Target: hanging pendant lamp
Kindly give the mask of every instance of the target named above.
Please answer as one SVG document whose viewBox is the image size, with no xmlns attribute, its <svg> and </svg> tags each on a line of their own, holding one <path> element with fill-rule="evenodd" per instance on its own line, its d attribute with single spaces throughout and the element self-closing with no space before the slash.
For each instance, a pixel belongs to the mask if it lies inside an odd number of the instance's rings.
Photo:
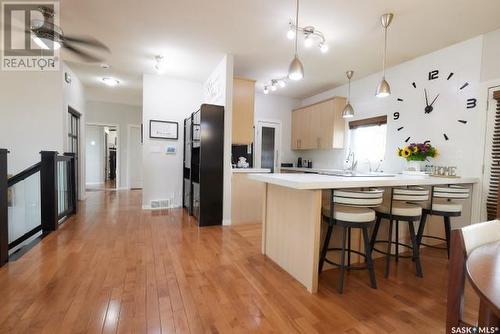
<svg viewBox="0 0 500 334">
<path fill-rule="evenodd" d="M 385 77 L 385 72 L 387 52 L 387 30 L 391 23 L 393 19 L 394 15 L 391 13 L 387 13 L 381 16 L 381 23 L 384 30 L 384 42 L 383 65 L 383 74 L 382 79 L 377 88 L 376 95 L 378 97 L 386 97 L 390 95 L 391 91 L 390 86 Z"/>
<path fill-rule="evenodd" d="M 352 118 L 354 115 L 354 110 L 351 104 L 350 103 L 350 96 L 351 78 L 353 77 L 354 71 L 351 70 L 346 72 L 346 75 L 349 80 L 348 87 L 348 92 L 347 103 L 343 110 L 342 115 L 343 118 Z"/>
<path fill-rule="evenodd" d="M 296 8 L 295 33 L 295 52 L 294 57 L 291 63 L 290 64 L 288 74 L 288 79 L 296 81 L 301 80 L 304 76 L 304 71 L 303 66 L 299 58 L 298 57 L 298 29 L 299 23 L 298 25 L 299 5 L 299 0 L 297 0 Z"/>
</svg>

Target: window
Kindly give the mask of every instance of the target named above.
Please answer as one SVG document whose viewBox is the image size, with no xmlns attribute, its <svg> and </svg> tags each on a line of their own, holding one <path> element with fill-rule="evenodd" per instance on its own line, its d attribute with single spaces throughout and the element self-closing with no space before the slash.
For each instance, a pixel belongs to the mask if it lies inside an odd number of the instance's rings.
<svg viewBox="0 0 500 334">
<path fill-rule="evenodd" d="M 369 163 L 368 168 L 376 168 L 385 157 L 386 149 L 387 120 L 386 116 L 354 121 L 349 123 L 350 132 L 349 141 L 349 150 L 355 153 L 355 157 L 358 162 L 358 166 L 362 168 Z"/>
</svg>

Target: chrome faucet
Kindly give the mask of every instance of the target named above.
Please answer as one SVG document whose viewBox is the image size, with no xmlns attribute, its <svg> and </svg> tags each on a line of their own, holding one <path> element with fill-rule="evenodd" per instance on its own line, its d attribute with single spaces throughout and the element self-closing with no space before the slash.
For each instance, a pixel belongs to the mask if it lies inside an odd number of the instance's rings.
<svg viewBox="0 0 500 334">
<path fill-rule="evenodd" d="M 346 169 L 353 173 L 357 166 L 357 162 L 355 159 L 355 154 L 353 151 L 349 151 L 349 153 L 347 157 L 345 162 L 348 167 Z"/>
</svg>

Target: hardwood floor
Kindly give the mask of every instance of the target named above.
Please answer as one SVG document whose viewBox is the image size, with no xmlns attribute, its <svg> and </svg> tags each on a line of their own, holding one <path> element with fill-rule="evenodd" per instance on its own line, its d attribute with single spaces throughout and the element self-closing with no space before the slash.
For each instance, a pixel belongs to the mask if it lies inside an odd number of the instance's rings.
<svg viewBox="0 0 500 334">
<path fill-rule="evenodd" d="M 296 333 L 444 333 L 447 262 L 443 251 L 423 250 L 424 279 L 415 277 L 411 261 L 401 259 L 397 267 L 393 265 L 390 279 L 383 279 L 383 260 L 375 260 L 379 290 L 370 289 L 366 271 L 354 271 L 347 274 L 344 295 L 336 293 L 337 272 L 331 269 L 320 276 L 319 294 L 311 295 L 296 281 L 260 253 L 260 225 L 241 225 L 234 227 L 211 227 L 199 229 L 183 210 L 141 211 L 141 191 L 89 192 L 87 201 L 81 205 L 78 215 L 70 219 L 23 256 L 0 269 L 0 333 L 236 333 L 259 332 Z M 477 299 L 469 293 L 466 301 L 467 319 L 474 319 Z"/>
</svg>

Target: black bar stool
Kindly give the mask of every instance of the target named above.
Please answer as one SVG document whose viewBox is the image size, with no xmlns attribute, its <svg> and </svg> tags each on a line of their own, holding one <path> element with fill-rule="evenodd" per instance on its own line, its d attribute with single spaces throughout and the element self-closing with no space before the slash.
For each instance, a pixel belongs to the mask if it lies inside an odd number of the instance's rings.
<svg viewBox="0 0 500 334">
<path fill-rule="evenodd" d="M 462 204 L 455 201 L 469 199 L 470 194 L 470 190 L 462 186 L 454 185 L 449 186 L 441 187 L 433 186 L 431 192 L 431 202 L 424 206 L 420 225 L 418 230 L 417 239 L 419 245 L 423 245 L 428 247 L 442 249 L 446 249 L 449 259 L 450 249 L 451 221 L 451 217 L 459 217 L 462 213 Z M 423 235 L 428 215 L 442 216 L 443 218 L 445 234 L 445 238 L 429 235 Z M 422 238 L 427 238 L 437 240 L 446 241 L 446 247 L 442 247 L 428 244 L 422 242 Z"/>
<path fill-rule="evenodd" d="M 331 198 L 329 207 L 324 207 L 322 211 L 323 220 L 328 223 L 328 228 L 320 256 L 319 271 L 321 273 L 325 262 L 338 267 L 341 269 L 338 289 L 339 293 L 343 293 L 344 278 L 345 270 L 354 269 L 369 269 L 371 288 L 377 288 L 375 274 L 372 259 L 368 233 L 368 229 L 375 219 L 375 211 L 370 208 L 379 206 L 383 200 L 383 190 L 375 189 L 369 190 L 331 190 Z M 361 229 L 364 242 L 364 253 L 351 249 L 351 228 L 356 228 Z M 334 225 L 342 228 L 342 241 L 341 248 L 329 247 Z M 351 253 L 357 254 L 365 258 L 367 266 L 351 266 Z M 341 263 L 339 264 L 332 261 L 327 258 L 328 251 L 341 251 Z M 346 251 L 348 258 L 348 265 L 345 264 Z M 348 244 L 346 249 L 346 240 L 348 234 Z"/>
<path fill-rule="evenodd" d="M 386 255 L 386 260 L 385 277 L 387 278 L 389 274 L 391 257 L 394 257 L 397 263 L 400 258 L 411 258 L 415 263 L 417 277 L 423 277 L 422 269 L 420 261 L 420 255 L 417 236 L 415 232 L 414 222 L 420 221 L 422 213 L 422 207 L 414 203 L 428 201 L 429 197 L 429 190 L 419 187 L 413 187 L 409 188 L 395 188 L 391 190 L 391 195 L 390 202 L 375 209 L 377 218 L 372 235 L 371 244 L 372 250 Z M 399 241 L 399 222 L 408 222 L 411 245 L 403 243 Z M 388 240 L 377 240 L 378 233 L 380 225 L 382 219 L 387 219 L 389 222 Z M 399 246 L 405 247 L 413 251 L 411 256 L 404 256 L 399 254 Z M 382 251 L 374 247 L 378 243 L 387 243 L 386 251 Z M 394 222 L 395 224 L 395 236 L 393 242 L 393 238 Z M 391 248 L 394 243 L 394 254 Z"/>
</svg>

